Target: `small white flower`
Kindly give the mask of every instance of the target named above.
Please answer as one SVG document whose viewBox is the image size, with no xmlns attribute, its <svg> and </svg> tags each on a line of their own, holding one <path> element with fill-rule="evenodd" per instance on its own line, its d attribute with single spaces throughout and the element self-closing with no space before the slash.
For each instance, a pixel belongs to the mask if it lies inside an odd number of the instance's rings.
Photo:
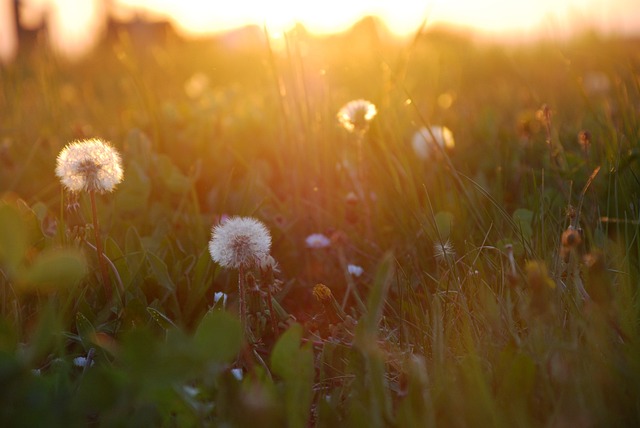
<svg viewBox="0 0 640 428">
<path fill-rule="evenodd" d="M 359 99 L 348 102 L 340 109 L 337 115 L 338 120 L 345 129 L 351 132 L 355 130 L 365 130 L 367 127 L 369 122 L 374 118 L 377 113 L 377 110 L 375 105 L 368 101 L 363 99 Z"/>
<path fill-rule="evenodd" d="M 232 370 L 231 368 L 231 373 L 237 381 L 242 381 L 243 377 L 243 372 L 241 368 L 233 368 Z"/>
<path fill-rule="evenodd" d="M 198 388 L 188 385 L 184 385 L 183 388 L 184 393 L 189 396 L 189 397 L 194 398 L 200 393 L 200 390 Z"/>
<path fill-rule="evenodd" d="M 271 237 L 269 231 L 263 223 L 251 217 L 232 217 L 213 227 L 212 232 L 212 237 L 209 243 L 209 249 L 212 259 L 223 267 L 236 269 L 242 267 L 246 267 L 254 265 L 258 263 L 269 254 L 271 243 Z"/>
<path fill-rule="evenodd" d="M 316 249 L 328 247 L 331 243 L 329 238 L 324 235 L 320 233 L 315 233 L 308 236 L 305 241 L 308 248 L 312 248 Z"/>
<path fill-rule="evenodd" d="M 75 366 L 80 367 L 86 367 L 88 363 L 89 365 L 89 360 L 85 357 L 82 356 L 74 358 L 73 362 Z M 89 367 L 91 367 L 95 364 L 95 360 L 90 360 L 90 364 Z"/>
<path fill-rule="evenodd" d="M 90 139 L 70 143 L 62 149 L 57 158 L 56 174 L 67 189 L 73 192 L 88 191 L 95 191 L 101 193 L 111 192 L 123 179 L 123 172 L 120 155 L 110 144 L 99 139 Z"/>
<path fill-rule="evenodd" d="M 351 264 L 350 263 L 347 267 L 348 273 L 356 277 L 360 277 L 363 274 L 364 270 L 363 268 L 357 265 Z"/>
<path fill-rule="evenodd" d="M 228 296 L 226 293 L 222 292 L 216 292 L 214 293 L 214 297 L 213 299 L 214 305 L 219 303 L 222 299 L 222 303 L 221 303 L 223 308 L 226 307 L 227 300 Z"/>
<path fill-rule="evenodd" d="M 428 128 L 424 127 L 420 128 L 414 135 L 412 139 L 412 147 L 416 155 L 423 160 L 427 160 L 438 150 L 433 144 L 437 144 L 444 149 L 452 149 L 455 145 L 455 141 L 452 132 L 447 127 L 441 126 L 432 126 Z"/>
</svg>

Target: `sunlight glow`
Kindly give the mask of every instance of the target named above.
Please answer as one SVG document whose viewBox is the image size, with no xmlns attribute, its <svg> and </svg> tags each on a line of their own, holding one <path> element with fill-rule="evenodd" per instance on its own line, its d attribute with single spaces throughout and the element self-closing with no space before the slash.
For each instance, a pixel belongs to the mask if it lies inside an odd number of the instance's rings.
<svg viewBox="0 0 640 428">
<path fill-rule="evenodd" d="M 298 22 L 314 33 L 323 34 L 344 31 L 364 16 L 373 15 L 379 16 L 393 33 L 400 36 L 412 35 L 425 20 L 428 26 L 444 24 L 470 29 L 490 37 L 525 39 L 542 35 L 564 37 L 580 30 L 594 29 L 610 33 L 640 33 L 640 2 L 635 0 L 487 0 L 480 2 L 476 0 L 433 0 L 427 1 L 405 0 L 326 0 L 322 1 L 288 0 L 238 0 L 227 2 L 208 0 L 23 0 L 22 10 L 26 25 L 37 25 L 44 16 L 48 16 L 52 42 L 59 49 L 67 53 L 81 52 L 92 45 L 104 27 L 106 12 L 121 18 L 131 18 L 137 15 L 153 19 L 166 19 L 172 22 L 181 35 L 210 35 L 253 24 L 267 27 L 271 34 L 285 32 Z M 0 0 L 0 56 L 6 56 L 13 48 L 10 6 L 13 0 Z"/>
</svg>

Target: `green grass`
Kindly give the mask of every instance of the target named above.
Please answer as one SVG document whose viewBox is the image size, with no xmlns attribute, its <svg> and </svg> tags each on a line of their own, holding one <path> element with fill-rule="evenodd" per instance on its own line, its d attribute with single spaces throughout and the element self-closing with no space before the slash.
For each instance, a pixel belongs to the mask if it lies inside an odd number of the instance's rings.
<svg viewBox="0 0 640 428">
<path fill-rule="evenodd" d="M 640 213 L 640 90 L 638 41 L 587 35 L 568 42 L 541 42 L 516 48 L 476 43 L 464 36 L 428 30 L 409 43 L 388 42 L 365 26 L 353 32 L 320 40 L 298 30 L 288 33 L 286 50 L 264 44 L 228 47 L 221 41 L 171 43 L 139 50 L 125 38 L 112 46 L 102 46 L 80 62 L 70 63 L 41 48 L 0 67 L 0 420 L 8 426 L 253 426 L 258 420 L 262 426 L 636 426 L 640 421 Z M 54 173 L 56 156 L 67 141 L 97 136 L 112 142 L 122 155 L 126 178 L 114 193 L 98 197 L 100 225 L 117 300 L 107 301 L 97 262 L 88 195 L 80 195 L 75 212 Z M 213 263 L 206 248 L 212 227 L 224 215 L 254 216 L 266 224 L 273 238 L 272 255 L 280 267 L 274 278 L 252 271 L 248 296 L 250 334 L 243 334 L 237 314 L 237 273 Z M 379 108 L 358 155 L 354 136 L 338 126 L 335 114 L 345 102 L 366 97 Z M 414 155 L 410 142 L 414 131 L 425 125 L 445 125 L 455 134 L 456 148 L 424 162 Z M 271 331 L 265 288 L 274 282 L 278 332 Z M 306 236 L 322 232 L 333 241 L 324 249 L 305 248 Z M 199 93 L 188 97 L 184 86 L 198 72 L 209 82 Z M 563 247 L 562 235 L 571 225 L 581 230 L 581 244 Z M 320 282 L 330 287 L 333 301 L 315 300 L 312 288 Z M 435 246 L 449 241 L 456 253 L 437 258 Z M 349 201 L 347 195 L 360 189 L 373 195 L 370 201 Z M 590 135 L 589 153 L 584 154 L 577 135 L 585 129 Z M 84 368 L 74 365 L 74 357 L 89 357 L 96 364 Z M 347 273 L 348 263 L 365 268 L 360 278 Z M 214 304 L 215 291 L 229 294 L 227 305 Z M 537 113 L 545 103 L 552 111 L 548 124 Z"/>
</svg>

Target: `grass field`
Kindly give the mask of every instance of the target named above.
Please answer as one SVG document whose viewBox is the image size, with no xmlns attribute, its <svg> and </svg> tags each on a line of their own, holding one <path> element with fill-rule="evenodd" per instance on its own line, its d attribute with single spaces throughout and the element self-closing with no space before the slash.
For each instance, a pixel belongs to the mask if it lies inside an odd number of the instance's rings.
<svg viewBox="0 0 640 428">
<path fill-rule="evenodd" d="M 587 34 L 567 42 L 543 41 L 517 46 L 480 43 L 462 34 L 426 29 L 407 42 L 391 42 L 365 22 L 349 33 L 317 39 L 299 29 L 267 43 L 258 31 L 243 38 L 141 45 L 124 36 L 77 62 L 69 62 L 40 47 L 0 68 L 0 420 L 3 426 L 256 426 L 324 427 L 533 426 L 636 426 L 640 425 L 640 41 Z M 125 178 L 112 192 L 69 192 L 55 175 L 57 157 L 68 142 L 96 137 L 110 142 L 120 154 Z M 262 221 L 271 237 L 270 263 L 222 267 L 208 251 L 214 225 L 224 226 L 235 215 Z M 354 130 L 345 129 L 336 117 L 342 106 L 355 99 L 368 99 L 377 109 L 369 122 L 358 116 Z M 432 141 L 445 125 L 456 144 L 445 147 Z M 432 129 L 416 138 L 418 129 Z"/>
</svg>

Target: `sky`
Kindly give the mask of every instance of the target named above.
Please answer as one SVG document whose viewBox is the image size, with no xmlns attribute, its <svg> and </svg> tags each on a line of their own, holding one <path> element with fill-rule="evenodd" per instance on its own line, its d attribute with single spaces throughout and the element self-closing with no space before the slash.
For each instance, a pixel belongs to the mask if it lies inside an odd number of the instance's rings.
<svg viewBox="0 0 640 428">
<path fill-rule="evenodd" d="M 426 18 L 428 25 L 446 24 L 473 30 L 486 37 L 513 40 L 524 40 L 536 37 L 563 37 L 592 28 L 608 34 L 619 33 L 640 35 L 640 0 L 310 0 L 61 0 L 22 0 L 23 15 L 28 24 L 37 24 L 43 15 L 49 15 L 50 37 L 56 49 L 71 56 L 80 54 L 91 46 L 100 36 L 107 10 L 124 19 L 138 13 L 151 18 L 170 19 L 182 35 L 213 34 L 250 24 L 266 25 L 272 32 L 282 32 L 298 21 L 311 31 L 320 34 L 343 31 L 365 15 L 378 15 L 393 32 L 401 36 L 414 33 Z M 14 30 L 10 12 L 13 0 L 0 0 L 0 58 L 9 58 L 15 50 Z"/>
</svg>

